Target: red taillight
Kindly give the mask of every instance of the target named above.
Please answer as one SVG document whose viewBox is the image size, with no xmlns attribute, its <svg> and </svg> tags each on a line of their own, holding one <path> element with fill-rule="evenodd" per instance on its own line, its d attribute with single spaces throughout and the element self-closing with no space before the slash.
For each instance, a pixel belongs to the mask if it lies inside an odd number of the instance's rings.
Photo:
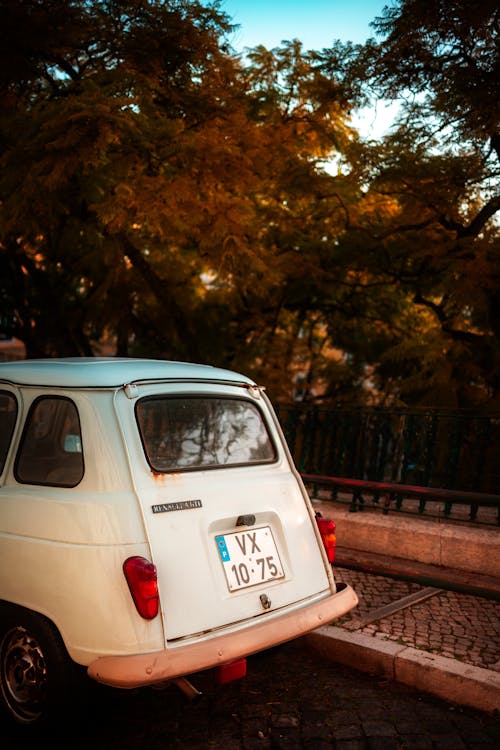
<svg viewBox="0 0 500 750">
<path fill-rule="evenodd" d="M 137 610 L 142 617 L 146 619 L 153 619 L 158 614 L 159 604 L 159 598 L 157 580 L 157 573 L 155 565 L 144 558 L 139 556 L 129 558 L 123 563 L 123 568 L 126 579 Z"/>
<path fill-rule="evenodd" d="M 335 535 L 336 525 L 334 521 L 330 519 L 323 518 L 320 513 L 316 513 L 316 519 L 321 537 L 326 551 L 329 562 L 333 563 L 335 556 L 336 537 Z"/>
</svg>

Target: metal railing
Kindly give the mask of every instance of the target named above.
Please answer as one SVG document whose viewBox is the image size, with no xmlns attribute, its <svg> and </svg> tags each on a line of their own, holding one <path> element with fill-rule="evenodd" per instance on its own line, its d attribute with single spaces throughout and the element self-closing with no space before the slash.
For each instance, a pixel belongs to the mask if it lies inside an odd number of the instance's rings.
<svg viewBox="0 0 500 750">
<path fill-rule="evenodd" d="M 343 501 L 339 498 L 339 492 L 352 495 L 349 505 L 352 512 L 364 509 L 366 496 L 370 497 L 373 507 L 380 509 L 386 515 L 391 509 L 412 514 L 425 514 L 429 516 L 442 517 L 459 521 L 478 521 L 482 523 L 496 523 L 500 525 L 500 495 L 418 486 L 389 482 L 380 482 L 318 475 L 302 474 L 302 479 L 313 497 L 318 497 L 318 490 L 326 490 L 329 500 Z M 478 514 L 479 508 L 490 510 L 479 518 Z"/>
<path fill-rule="evenodd" d="M 500 413 L 484 415 L 465 410 L 427 409 L 408 409 L 338 406 L 332 408 L 302 404 L 277 404 L 276 409 L 288 443 L 296 464 L 300 471 L 309 474 L 359 479 L 371 482 L 389 482 L 415 486 L 483 493 L 496 495 L 500 494 Z"/>
</svg>

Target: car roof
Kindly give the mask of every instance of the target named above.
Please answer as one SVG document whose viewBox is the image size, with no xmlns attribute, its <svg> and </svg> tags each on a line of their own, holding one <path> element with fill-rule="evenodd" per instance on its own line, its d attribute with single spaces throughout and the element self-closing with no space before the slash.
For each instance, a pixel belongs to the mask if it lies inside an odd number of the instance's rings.
<svg viewBox="0 0 500 750">
<path fill-rule="evenodd" d="M 0 382 L 24 385 L 97 388 L 102 387 L 118 387 L 131 383 L 158 381 L 200 381 L 237 383 L 247 385 L 256 385 L 251 379 L 238 373 L 208 365 L 163 360 L 115 357 L 69 357 L 43 359 L 19 360 L 0 363 Z"/>
</svg>

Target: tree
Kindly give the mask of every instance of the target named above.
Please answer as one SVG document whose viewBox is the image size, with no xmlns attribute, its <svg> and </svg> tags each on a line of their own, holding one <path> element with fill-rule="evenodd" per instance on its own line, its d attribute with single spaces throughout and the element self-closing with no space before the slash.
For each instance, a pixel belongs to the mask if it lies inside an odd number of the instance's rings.
<svg viewBox="0 0 500 750">
<path fill-rule="evenodd" d="M 179 236 L 190 253 L 185 227 L 187 215 L 194 232 L 202 234 L 204 217 L 198 194 L 193 218 L 193 195 L 184 200 L 186 144 L 182 156 L 178 156 L 184 141 L 199 137 L 205 117 L 211 127 L 223 105 L 216 105 L 216 87 L 222 88 L 229 61 L 219 46 L 219 36 L 229 28 L 225 17 L 214 9 L 187 2 L 35 2 L 27 0 L 19 3 L 3 2 L 0 8 L 6 34 L 2 51 L 20 64 L 4 66 L 1 84 L 5 101 L 1 122 L 0 220 L 3 266 L 8 272 L 5 297 L 16 299 L 17 335 L 26 342 L 28 354 L 89 353 L 106 328 L 117 334 L 124 352 L 133 333 L 159 325 L 157 314 L 143 316 L 148 296 L 162 309 L 163 320 L 155 335 L 165 340 L 167 354 L 196 342 L 184 333 L 190 327 L 178 296 L 184 292 L 190 277 L 179 273 Z M 160 277 L 150 261 L 161 241 L 168 273 Z"/>
<path fill-rule="evenodd" d="M 228 53 L 219 40 L 228 28 L 225 16 L 194 3 L 61 3 L 73 15 L 68 34 L 52 23 L 59 6 L 26 2 L 12 5 L 17 16 L 15 25 L 28 27 L 22 53 L 24 64 L 7 71 L 3 83 L 9 104 L 2 112 L 4 147 L 0 163 L 0 221 L 2 252 L 8 273 L 9 299 L 16 300 L 17 335 L 25 341 L 29 355 L 93 353 L 107 331 L 116 337 L 119 352 L 192 359 L 242 367 L 258 374 L 265 368 L 280 371 L 281 392 L 289 392 L 288 367 L 300 321 L 309 312 L 296 262 L 299 249 L 303 271 L 314 266 L 314 248 L 326 244 L 315 239 L 311 184 L 326 179 L 316 165 L 346 143 L 349 136 L 339 102 L 332 95 L 333 87 L 294 42 L 276 51 L 255 50 L 248 68 Z M 43 25 L 49 28 L 41 48 L 34 43 Z M 333 221 L 330 212 L 318 213 L 323 229 Z M 279 365 L 279 352 L 290 353 Z"/>
<path fill-rule="evenodd" d="M 500 368 L 499 320 L 500 268 L 498 226 L 499 194 L 499 113 L 500 61 L 497 40 L 499 17 L 498 3 L 428 2 L 424 0 L 400 0 L 391 4 L 373 24 L 382 40 L 370 40 L 365 46 L 337 45 L 319 56 L 324 71 L 343 72 L 344 84 L 358 105 L 378 96 L 401 100 L 398 126 L 380 144 L 366 143 L 359 153 L 364 169 L 365 196 L 359 211 L 349 217 L 350 234 L 344 238 L 350 245 L 357 236 L 364 246 L 353 264 L 382 289 L 390 289 L 393 303 L 399 298 L 405 312 L 398 312 L 387 340 L 387 325 L 375 372 L 380 390 L 389 387 L 404 401 L 469 406 L 499 404 Z M 379 306 L 380 317 L 390 324 L 390 320 Z M 386 291 L 378 303 L 387 306 Z"/>
<path fill-rule="evenodd" d="M 240 60 L 224 42 L 230 24 L 217 3 L 209 6 L 182 0 L 46 0 L 0 0 L 2 107 L 0 111 L 0 316 L 26 344 L 29 356 L 99 353 L 108 339 L 116 353 L 193 360 L 241 369 L 268 385 L 273 398 L 325 399 L 491 407 L 499 397 L 499 278 L 497 200 L 496 108 L 487 103 L 495 88 L 494 10 L 487 2 L 474 20 L 474 37 L 467 31 L 468 10 L 460 3 L 397 2 L 376 23 L 386 38 L 360 47 L 338 45 L 322 52 L 305 51 L 296 39 L 270 51 L 260 46 Z M 399 126 L 380 143 L 363 142 L 349 125 L 349 112 L 369 96 L 392 93 L 406 98 Z M 469 63 L 468 82 L 481 78 L 479 89 L 457 93 L 462 104 L 448 107 L 448 79 L 461 86 L 460 71 Z"/>
</svg>

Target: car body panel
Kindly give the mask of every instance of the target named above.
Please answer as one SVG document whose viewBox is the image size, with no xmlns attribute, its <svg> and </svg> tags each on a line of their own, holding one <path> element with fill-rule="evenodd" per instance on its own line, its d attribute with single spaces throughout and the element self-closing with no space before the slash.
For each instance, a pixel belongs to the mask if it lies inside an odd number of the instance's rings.
<svg viewBox="0 0 500 750">
<path fill-rule="evenodd" d="M 58 628 L 71 659 L 90 668 L 91 677 L 114 684 L 116 672 L 128 671 L 135 658 L 146 672 L 140 678 L 135 667 L 125 680 L 129 685 L 156 682 L 232 658 L 236 658 L 298 635 L 343 614 L 357 604 L 356 594 L 348 587 L 338 592 L 314 518 L 314 511 L 290 455 L 270 402 L 250 378 L 220 368 L 154 360 L 70 358 L 63 360 L 39 360 L 0 364 L 0 392 L 14 394 L 18 405 L 17 422 L 0 480 L 0 599 L 46 615 Z M 158 396 L 172 398 L 238 399 L 261 414 L 275 451 L 271 460 L 208 468 L 159 472 L 152 466 L 138 430 L 136 407 L 140 400 Z M 64 450 L 83 452 L 84 474 L 75 486 L 55 486 L 50 477 L 31 484 L 19 480 L 15 455 L 22 437 L 25 421 L 43 398 L 70 400 L 78 412 L 80 435 L 65 435 Z M 219 546 L 221 538 L 241 531 L 240 543 L 256 544 L 256 532 L 273 536 L 279 561 L 275 578 L 230 591 Z M 141 617 L 135 607 L 123 572 L 123 562 L 133 556 L 143 557 L 157 566 L 160 612 L 152 621 Z M 262 559 L 246 555 L 244 565 L 262 564 Z M 151 658 L 159 668 L 148 672 Z"/>
<path fill-rule="evenodd" d="M 237 466 L 162 474 L 153 472 L 140 455 L 130 455 L 135 488 L 141 506 L 150 550 L 159 574 L 160 600 L 164 617 L 166 640 L 184 637 L 262 614 L 261 593 L 267 593 L 273 607 L 281 607 L 331 589 L 332 584 L 319 551 L 316 530 L 307 511 L 305 499 L 282 446 L 281 438 L 267 413 L 267 423 L 277 450 L 277 460 L 273 463 L 254 466 Z M 216 536 L 237 530 L 237 518 L 249 515 L 256 516 L 252 529 L 270 526 L 286 573 L 283 579 L 233 592 L 229 592 L 215 540 Z M 192 395 L 241 397 L 242 389 L 246 398 L 246 388 L 189 383 L 187 392 Z M 133 410 L 124 408 L 125 395 L 117 392 L 116 401 L 127 446 L 138 448 L 131 437 L 136 428 Z M 145 385 L 137 388 L 137 400 L 157 392 L 157 386 Z M 185 383 L 168 386 L 169 397 L 186 392 Z M 253 397 L 264 410 L 269 408 L 262 397 Z M 176 508 L 194 502 L 200 507 Z M 170 508 L 164 512 L 152 512 L 156 507 Z"/>
</svg>

